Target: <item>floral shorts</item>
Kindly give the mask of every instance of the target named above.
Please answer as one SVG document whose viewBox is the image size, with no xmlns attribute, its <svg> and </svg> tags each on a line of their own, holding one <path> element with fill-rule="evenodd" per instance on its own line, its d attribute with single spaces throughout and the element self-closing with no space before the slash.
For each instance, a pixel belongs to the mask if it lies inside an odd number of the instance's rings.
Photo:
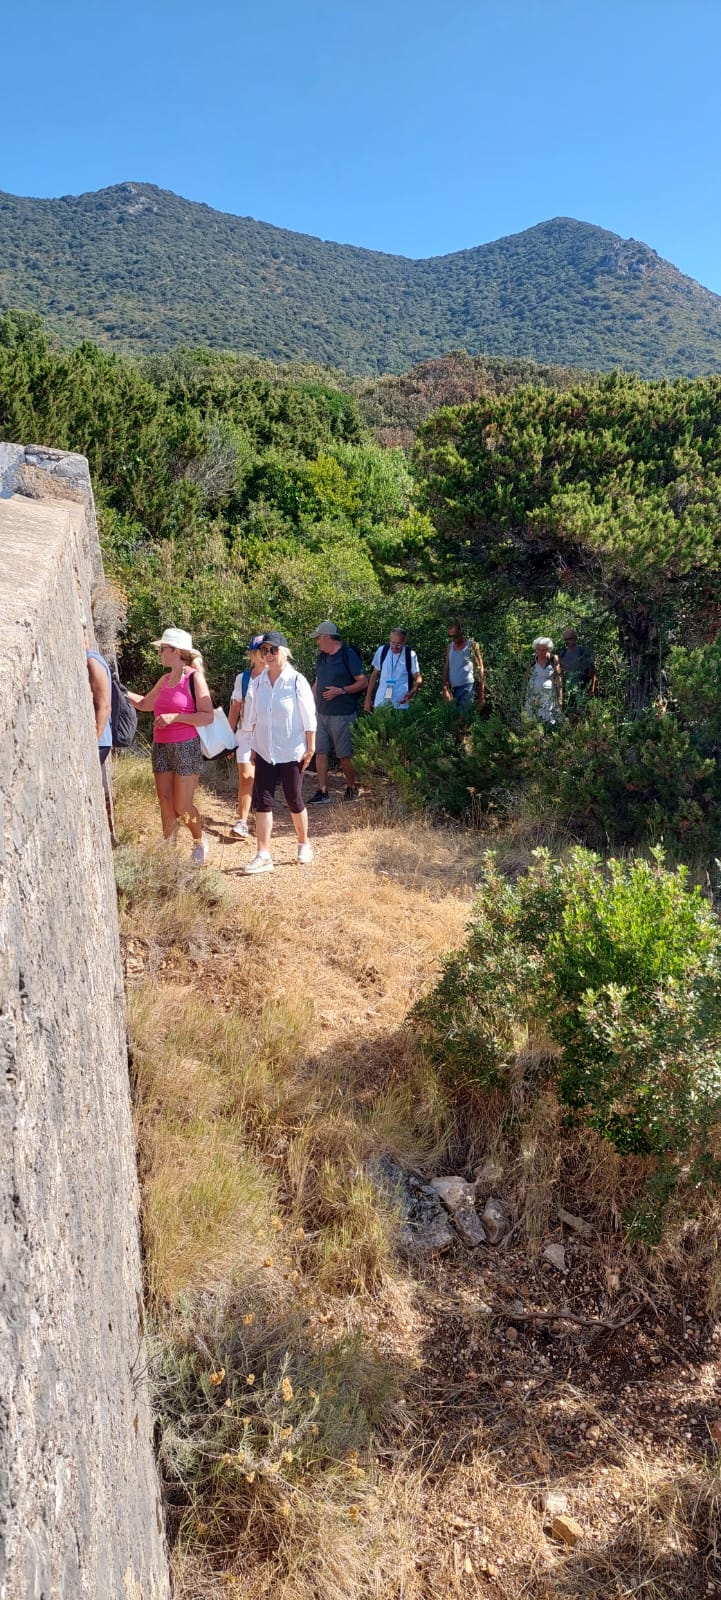
<svg viewBox="0 0 721 1600">
<path fill-rule="evenodd" d="M 192 739 L 162 743 L 153 742 L 151 757 L 152 770 L 156 774 L 171 773 L 180 777 L 199 776 L 202 770 L 203 758 L 199 738 L 195 735 Z"/>
</svg>

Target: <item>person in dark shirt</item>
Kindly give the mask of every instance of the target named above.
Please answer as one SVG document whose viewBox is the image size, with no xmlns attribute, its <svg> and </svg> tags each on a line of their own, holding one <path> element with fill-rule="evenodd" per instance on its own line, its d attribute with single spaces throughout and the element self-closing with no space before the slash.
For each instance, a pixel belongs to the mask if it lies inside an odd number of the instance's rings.
<svg viewBox="0 0 721 1600">
<path fill-rule="evenodd" d="M 352 647 L 343 643 L 334 622 L 326 620 L 315 629 L 311 637 L 317 638 L 319 651 L 313 688 L 318 716 L 316 747 L 316 765 L 318 788 L 307 803 L 320 804 L 329 802 L 328 781 L 329 755 L 334 752 L 339 761 L 346 780 L 345 801 L 357 800 L 359 792 L 352 756 L 352 728 L 360 707 L 360 697 L 368 685 L 361 658 Z"/>
<path fill-rule="evenodd" d="M 558 654 L 558 658 L 563 681 L 564 701 L 567 710 L 579 709 L 589 698 L 596 696 L 597 684 L 595 663 L 592 650 L 579 640 L 575 629 L 567 628 L 563 634 L 564 643 Z"/>
</svg>

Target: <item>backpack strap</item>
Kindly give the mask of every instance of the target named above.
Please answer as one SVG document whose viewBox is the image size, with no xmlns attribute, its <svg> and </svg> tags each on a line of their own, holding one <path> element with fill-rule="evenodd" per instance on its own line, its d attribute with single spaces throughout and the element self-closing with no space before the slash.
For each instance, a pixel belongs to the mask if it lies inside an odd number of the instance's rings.
<svg viewBox="0 0 721 1600">
<path fill-rule="evenodd" d="M 348 647 L 344 642 L 341 646 L 341 653 L 344 665 L 352 680 L 354 679 L 356 675 L 350 666 L 348 658 Z M 354 650 L 355 655 L 360 653 Z M 361 660 L 361 671 L 363 665 Z"/>
<path fill-rule="evenodd" d="M 406 672 L 407 676 L 409 694 L 412 686 L 412 650 L 407 644 L 404 651 Z M 379 673 L 382 673 L 383 666 L 391 646 L 387 643 L 381 647 L 381 651 Z"/>
</svg>

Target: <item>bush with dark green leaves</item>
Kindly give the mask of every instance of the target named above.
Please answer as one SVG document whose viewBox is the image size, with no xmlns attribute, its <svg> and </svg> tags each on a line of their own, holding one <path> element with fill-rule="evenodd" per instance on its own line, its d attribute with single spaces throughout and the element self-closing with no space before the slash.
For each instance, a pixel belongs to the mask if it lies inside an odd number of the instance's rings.
<svg viewBox="0 0 721 1600">
<path fill-rule="evenodd" d="M 428 809 L 436 813 L 459 817 L 474 814 L 509 785 L 520 781 L 529 764 L 529 755 L 540 736 L 535 729 L 516 733 L 496 712 L 482 718 L 473 710 L 465 714 L 445 701 L 420 698 L 404 712 L 382 708 L 358 723 L 354 736 L 354 752 L 360 773 L 370 779 L 382 772 L 410 809 Z"/>
<path fill-rule="evenodd" d="M 408 807 L 487 823 L 489 810 L 507 819 L 520 814 L 525 824 L 565 835 L 593 848 L 650 846 L 660 842 L 679 859 L 706 864 L 717 850 L 721 831 L 721 772 L 699 728 L 691 728 L 677 715 L 654 705 L 638 717 L 623 717 L 613 706 L 591 701 L 583 715 L 565 720 L 548 734 L 535 724 L 513 721 L 494 710 L 484 717 L 473 708 L 462 716 L 455 707 L 420 699 L 405 713 L 380 711 L 357 726 L 356 750 L 362 775 L 371 782 L 375 773 L 383 773 Z"/>
<path fill-rule="evenodd" d="M 538 749 L 533 770 L 529 772 L 524 807 L 554 816 L 556 824 L 592 847 L 653 845 L 660 842 L 680 857 L 692 861 L 708 860 L 721 833 L 721 784 L 715 760 L 701 749 L 693 731 L 681 723 L 677 716 L 653 705 L 637 718 L 617 716 L 609 706 L 593 702 L 584 717 L 564 722 Z"/>
<path fill-rule="evenodd" d="M 503 877 L 493 856 L 487 856 L 466 945 L 447 960 L 441 981 L 415 1011 L 432 1054 L 453 1076 L 487 1085 L 511 1084 L 525 1043 L 546 1041 L 546 1069 L 555 1079 L 559 1096 L 571 1116 L 597 1130 L 620 1152 L 655 1156 L 663 1163 L 692 1165 L 708 1174 L 721 1121 L 721 928 L 698 889 L 690 888 L 685 868 L 668 870 L 659 851 L 649 859 L 603 861 L 578 847 L 564 860 L 555 860 L 545 851 L 536 852 L 528 872 L 513 884 Z"/>
</svg>

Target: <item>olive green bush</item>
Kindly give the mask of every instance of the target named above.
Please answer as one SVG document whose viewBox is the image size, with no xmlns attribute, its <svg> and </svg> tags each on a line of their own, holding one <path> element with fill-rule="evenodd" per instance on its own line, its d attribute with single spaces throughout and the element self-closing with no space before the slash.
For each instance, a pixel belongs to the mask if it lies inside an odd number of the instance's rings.
<svg viewBox="0 0 721 1600">
<path fill-rule="evenodd" d="M 503 877 L 492 854 L 487 857 L 465 947 L 448 959 L 440 983 L 415 1011 L 432 1053 L 451 1074 L 487 1085 L 512 1082 L 525 1043 L 552 1041 L 544 1056 L 568 1112 L 598 1131 L 619 1150 L 708 1167 L 721 1114 L 721 928 L 698 889 L 690 889 L 685 868 L 666 869 L 660 851 L 648 859 L 603 861 L 577 847 L 563 860 L 554 860 L 547 851 L 536 851 L 528 872 L 513 884 Z"/>
</svg>

